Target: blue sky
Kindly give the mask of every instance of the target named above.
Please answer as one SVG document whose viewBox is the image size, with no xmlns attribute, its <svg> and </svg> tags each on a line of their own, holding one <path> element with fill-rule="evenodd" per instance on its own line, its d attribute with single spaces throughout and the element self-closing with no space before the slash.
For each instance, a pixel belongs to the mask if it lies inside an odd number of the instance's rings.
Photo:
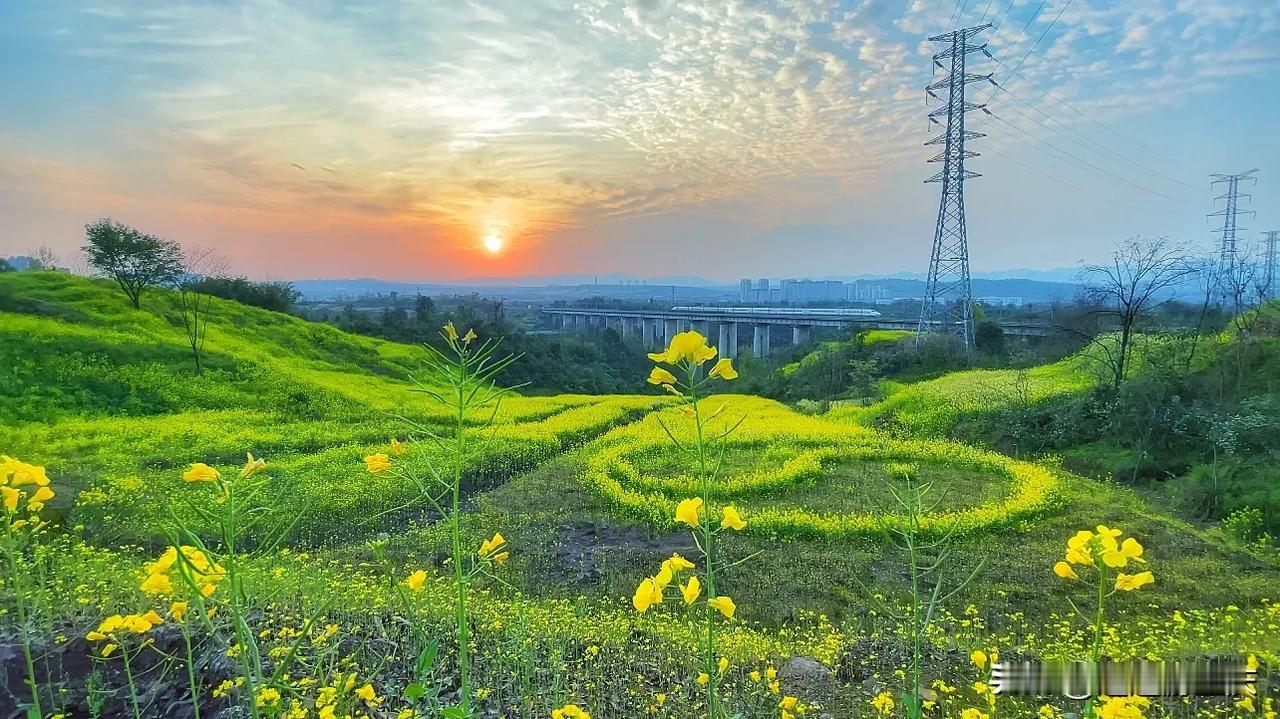
<svg viewBox="0 0 1280 719">
<path fill-rule="evenodd" d="M 1201 246 L 1212 242 L 1210 173 L 1260 168 L 1244 239 L 1280 225 L 1280 148 L 1276 139 L 1280 61 L 1280 3 L 1215 0 L 978 0 L 717 2 L 494 0 L 487 2 L 136 2 L 6 3 L 0 17 L 0 254 L 21 253 L 43 244 L 70 258 L 87 221 L 106 215 L 226 256 L 235 270 L 259 277 L 372 276 L 400 279 L 456 279 L 470 276 L 623 272 L 638 276 L 818 276 L 924 270 L 932 237 L 938 187 L 921 182 L 933 172 L 923 88 L 932 80 L 929 35 L 987 21 L 998 25 L 983 35 L 995 60 L 972 54 L 972 71 L 993 74 L 1006 90 L 972 84 L 970 94 L 994 115 L 972 114 L 970 127 L 986 133 L 969 165 L 984 176 L 966 185 L 972 262 L 975 270 L 1060 267 L 1104 257 L 1115 242 L 1135 234 L 1164 234 Z"/>
</svg>

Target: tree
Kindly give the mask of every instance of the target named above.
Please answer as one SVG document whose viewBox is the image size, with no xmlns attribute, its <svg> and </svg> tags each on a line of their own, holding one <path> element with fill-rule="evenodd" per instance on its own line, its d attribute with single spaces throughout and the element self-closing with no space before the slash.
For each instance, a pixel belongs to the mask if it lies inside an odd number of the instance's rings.
<svg viewBox="0 0 1280 719">
<path fill-rule="evenodd" d="M 47 245 L 41 245 L 39 248 L 31 252 L 31 270 L 57 270 L 60 261 L 56 253 Z"/>
<path fill-rule="evenodd" d="M 169 282 L 173 290 L 171 299 L 179 314 L 194 359 L 196 375 L 203 372 L 202 355 L 213 296 L 201 290 L 206 275 L 220 272 L 226 263 L 210 250 L 196 249 L 183 255 L 181 271 Z"/>
<path fill-rule="evenodd" d="M 1195 270 L 1189 261 L 1185 247 L 1170 242 L 1166 237 L 1151 239 L 1133 238 L 1124 242 L 1113 252 L 1111 264 L 1084 267 L 1079 276 L 1084 286 L 1084 299 L 1095 315 L 1111 321 L 1119 335 L 1118 341 L 1112 342 L 1107 336 L 1093 337 L 1090 341 L 1103 352 L 1105 366 L 1110 374 L 1113 388 L 1118 389 L 1128 373 L 1135 335 L 1152 311 L 1170 299 L 1172 289 Z"/>
<path fill-rule="evenodd" d="M 150 287 L 175 282 L 183 273 L 183 255 L 177 243 L 143 233 L 135 228 L 105 218 L 86 225 L 86 243 L 82 249 L 89 263 L 94 269 L 116 281 L 129 298 L 136 309 L 140 307 L 141 296 Z"/>
<path fill-rule="evenodd" d="M 10 265 L 6 259 L 0 257 L 0 273 L 11 272 L 15 269 Z"/>
</svg>

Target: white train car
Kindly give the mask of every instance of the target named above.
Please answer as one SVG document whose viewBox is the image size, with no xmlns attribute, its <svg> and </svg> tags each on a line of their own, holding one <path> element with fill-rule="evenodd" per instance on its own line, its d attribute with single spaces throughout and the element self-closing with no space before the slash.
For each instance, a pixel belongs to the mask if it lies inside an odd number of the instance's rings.
<svg viewBox="0 0 1280 719">
<path fill-rule="evenodd" d="M 691 306 L 675 306 L 669 311 L 676 312 L 702 312 L 753 315 L 783 315 L 812 316 L 855 317 L 880 317 L 881 313 L 875 310 L 862 308 L 803 308 L 781 307 L 731 307 Z"/>
</svg>

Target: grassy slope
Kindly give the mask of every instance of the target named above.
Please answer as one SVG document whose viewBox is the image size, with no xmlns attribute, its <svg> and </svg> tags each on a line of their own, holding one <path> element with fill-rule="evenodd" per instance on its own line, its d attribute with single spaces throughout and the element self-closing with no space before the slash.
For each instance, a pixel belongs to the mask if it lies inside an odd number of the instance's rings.
<svg viewBox="0 0 1280 719">
<path fill-rule="evenodd" d="M 302 539 L 326 544 L 339 556 L 368 557 L 363 541 L 373 529 L 356 521 L 404 498 L 404 488 L 388 486 L 364 473 L 359 458 L 403 428 L 392 412 L 431 422 L 433 413 L 408 390 L 417 350 L 218 301 L 208 342 L 210 372 L 193 379 L 182 333 L 168 318 L 163 298 L 151 295 L 138 313 L 109 284 L 49 274 L 0 275 L 0 366 L 13 373 L 0 384 L 0 450 L 46 464 L 59 482 L 73 489 L 95 488 L 71 514 L 100 543 L 154 538 L 146 529 L 182 487 L 176 470 L 191 461 L 235 462 L 246 449 L 267 455 L 279 480 L 296 484 L 311 510 Z M 477 537 L 499 527 L 519 550 L 511 563 L 519 586 L 536 597 L 590 596 L 620 608 L 639 578 L 672 550 L 690 551 L 684 534 L 664 535 L 612 517 L 605 502 L 580 484 L 578 474 L 590 444 L 539 466 L 534 465 L 655 403 L 653 397 L 515 398 L 506 404 L 492 479 L 515 478 L 477 497 L 469 522 Z M 1125 489 L 1070 475 L 1060 511 L 1017 532 L 970 539 L 952 567 L 958 574 L 985 556 L 983 575 L 956 603 L 974 603 L 995 623 L 1011 611 L 1037 617 L 1064 611 L 1063 586 L 1048 570 L 1072 531 L 1105 521 L 1144 539 L 1160 580 L 1152 590 L 1119 600 L 1125 611 L 1246 605 L 1273 594 L 1280 574 L 1227 545 L 1217 533 L 1175 519 Z M 903 585 L 895 554 L 880 542 L 795 541 L 783 544 L 736 536 L 728 546 L 735 556 L 763 552 L 726 580 L 746 619 L 777 623 L 812 610 L 863 623 L 872 622 L 860 583 L 894 595 Z M 954 414 L 989 399 L 973 399 L 976 386 L 984 397 L 1007 397 L 1011 373 L 961 373 L 908 388 L 891 402 L 899 419 L 913 411 L 923 418 L 907 423 L 926 434 L 941 421 L 929 405 L 964 389 L 962 398 L 937 412 Z M 1082 381 L 1073 367 L 1054 365 L 1030 371 L 1039 394 L 1060 391 Z M 392 542 L 401 553 L 432 551 L 438 540 L 435 530 L 404 527 Z M 65 510 L 73 492 L 62 492 L 58 500 Z"/>
</svg>

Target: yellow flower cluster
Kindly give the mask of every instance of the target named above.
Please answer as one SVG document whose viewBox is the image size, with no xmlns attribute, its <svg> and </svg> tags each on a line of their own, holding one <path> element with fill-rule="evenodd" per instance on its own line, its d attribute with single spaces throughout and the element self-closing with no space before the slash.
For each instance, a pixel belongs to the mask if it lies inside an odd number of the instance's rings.
<svg viewBox="0 0 1280 719">
<path fill-rule="evenodd" d="M 109 616 L 101 622 L 97 629 L 87 633 L 85 638 L 90 641 L 109 642 L 100 649 L 101 656 L 108 657 L 116 650 L 125 636 L 132 635 L 142 635 L 151 631 L 155 627 L 165 622 L 155 611 L 149 611 L 143 614 L 117 615 Z"/>
<path fill-rule="evenodd" d="M 495 533 L 492 538 L 484 541 L 477 552 L 477 555 L 483 560 L 491 561 L 496 564 L 502 564 L 509 558 L 509 553 L 506 549 L 506 539 L 499 533 Z"/>
<path fill-rule="evenodd" d="M 20 500 L 26 498 L 25 509 L 32 514 L 38 513 L 47 501 L 56 495 L 49 487 L 49 481 L 44 467 L 29 464 L 5 455 L 0 455 L 0 499 L 10 519 L 8 527 L 11 531 L 20 529 L 30 522 L 26 519 L 16 519 L 12 516 L 18 512 Z M 35 486 L 34 491 L 20 490 L 24 486 Z"/>
<path fill-rule="evenodd" d="M 219 564 L 214 561 L 203 550 L 192 546 L 184 545 L 178 548 L 170 547 L 156 560 L 145 565 L 145 578 L 139 587 L 145 593 L 159 595 L 171 595 L 175 593 L 172 577 L 173 570 L 178 569 L 180 577 L 184 575 L 190 578 L 196 589 L 206 598 L 212 596 L 218 585 L 226 576 L 226 570 Z"/>
<path fill-rule="evenodd" d="M 553 710 L 551 714 L 551 719 L 591 719 L 591 715 L 576 704 L 567 704 L 559 708 Z"/>
<path fill-rule="evenodd" d="M 1117 697 L 1109 697 L 1103 696 L 1095 709 L 1096 719 L 1145 719 L 1145 710 L 1149 708 L 1151 703 L 1147 698 L 1139 696 Z"/>
<path fill-rule="evenodd" d="M 716 357 L 717 349 L 708 345 L 706 337 L 695 331 L 688 331 L 674 335 L 665 351 L 648 354 L 648 358 L 655 362 L 668 364 L 689 371 Z M 679 380 L 668 370 L 661 367 L 653 367 L 647 381 L 651 384 L 659 386 L 675 395 L 683 395 L 678 388 Z M 720 358 L 708 373 L 708 379 L 717 378 L 727 382 L 737 378 L 738 374 L 730 358 Z"/>
<path fill-rule="evenodd" d="M 1096 531 L 1080 530 L 1068 540 L 1064 560 L 1056 563 L 1053 568 L 1054 573 L 1063 579 L 1074 580 L 1080 579 L 1073 566 L 1085 566 L 1101 570 L 1105 568 L 1116 569 L 1126 568 L 1131 564 L 1146 564 L 1143 558 L 1144 548 L 1136 539 L 1131 537 L 1120 540 L 1123 531 L 1098 524 Z M 1116 573 L 1114 588 L 1120 591 L 1131 591 L 1155 582 L 1154 575 L 1149 570 L 1134 574 Z"/>
</svg>

